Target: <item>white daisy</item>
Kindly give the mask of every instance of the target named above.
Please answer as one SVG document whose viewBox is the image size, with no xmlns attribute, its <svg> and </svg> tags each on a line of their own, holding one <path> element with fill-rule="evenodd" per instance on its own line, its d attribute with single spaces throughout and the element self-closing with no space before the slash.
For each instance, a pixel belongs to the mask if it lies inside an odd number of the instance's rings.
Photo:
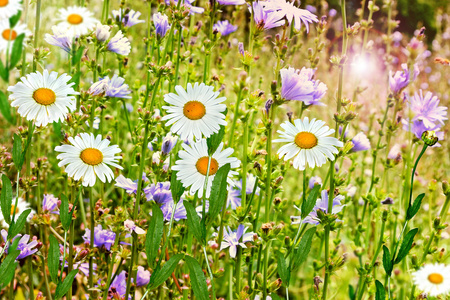
<svg viewBox="0 0 450 300">
<path fill-rule="evenodd" d="M 0 51 L 4 53 L 6 53 L 6 48 L 7 50 L 9 44 L 9 53 L 11 53 L 11 49 L 15 39 L 20 35 L 25 32 L 25 36 L 30 36 L 31 32 L 27 29 L 26 25 L 19 22 L 18 22 L 14 28 L 10 29 L 10 24 L 8 19 L 5 19 L 0 21 Z M 24 39 L 24 43 L 25 45 L 25 41 Z"/>
<path fill-rule="evenodd" d="M 63 73 L 60 77 L 55 71 L 49 74 L 48 70 L 44 70 L 43 75 L 39 72 L 32 73 L 22 77 L 20 82 L 13 86 L 8 87 L 8 91 L 13 93 L 8 97 L 13 100 L 11 104 L 12 107 L 18 107 L 18 113 L 29 120 L 34 120 L 37 126 L 45 126 L 49 123 L 60 120 L 63 121 L 70 110 L 75 109 L 75 98 L 73 95 L 79 95 L 72 87 L 75 83 L 67 83 L 72 77 Z"/>
<path fill-rule="evenodd" d="M 293 164 L 294 168 L 301 170 L 305 169 L 307 163 L 311 169 L 316 166 L 321 167 L 329 158 L 332 162 L 335 159 L 334 154 L 338 153 L 337 147 L 342 147 L 344 143 L 333 137 L 328 137 L 336 131 L 326 126 L 324 121 L 314 119 L 309 122 L 309 120 L 306 116 L 303 120 L 296 119 L 293 124 L 288 121 L 280 125 L 285 131 L 278 130 L 277 132 L 281 134 L 281 138 L 273 141 L 276 142 L 288 142 L 278 150 L 279 158 L 284 157 L 285 161 L 295 157 Z"/>
<path fill-rule="evenodd" d="M 71 6 L 66 8 L 61 8 L 59 11 L 59 15 L 58 20 L 61 22 L 57 25 L 70 31 L 71 31 L 74 36 L 86 35 L 87 34 L 94 29 L 99 21 L 93 17 L 93 13 L 84 7 L 75 6 Z"/>
<path fill-rule="evenodd" d="M 178 94 L 171 93 L 164 95 L 164 100 L 173 106 L 162 106 L 169 113 L 161 119 L 168 120 L 166 126 L 172 125 L 170 130 L 174 133 L 179 134 L 182 140 L 188 140 L 192 141 L 194 137 L 201 140 L 203 134 L 206 138 L 219 131 L 221 125 L 226 125 L 225 116 L 222 112 L 226 111 L 226 105 L 220 103 L 226 100 L 225 96 L 218 98 L 219 92 L 214 92 L 212 86 L 208 86 L 203 83 L 199 84 L 195 83 L 193 87 L 192 84 L 188 83 L 186 92 L 181 86 L 174 87 Z"/>
<path fill-rule="evenodd" d="M 12 199 L 12 204 L 10 214 L 10 219 L 12 220 L 15 211 L 15 215 L 14 220 L 17 221 L 18 217 L 26 210 L 30 208 L 30 204 L 26 202 L 23 198 L 19 197 L 17 202 L 17 206 L 15 206 L 16 197 Z M 7 228 L 9 226 L 4 219 L 3 214 L 3 210 L 1 215 L 0 213 L 0 223 L 2 227 Z M 32 210 L 30 214 L 28 215 L 27 219 L 28 223 L 32 218 L 36 211 Z"/>
<path fill-rule="evenodd" d="M 183 143 L 182 146 L 184 150 L 179 151 L 180 160 L 177 160 L 172 168 L 172 170 L 178 171 L 177 177 L 183 184 L 186 188 L 190 187 L 189 194 L 194 195 L 198 190 L 198 196 L 202 197 L 205 183 L 208 165 L 208 148 L 206 139 L 201 139 L 200 141 L 188 145 Z M 219 168 L 228 163 L 230 163 L 231 168 L 236 168 L 240 165 L 240 161 L 234 157 L 228 157 L 235 151 L 230 148 L 223 149 L 223 143 L 221 143 L 218 148 L 212 156 L 210 164 L 209 174 L 206 195 L 206 197 L 209 197 L 213 180 Z M 230 170 L 227 181 L 229 184 L 234 185 L 232 178 L 232 176 L 239 174 L 236 171 Z"/>
<path fill-rule="evenodd" d="M 116 163 L 122 157 L 114 155 L 121 152 L 121 149 L 116 145 L 108 146 L 110 142 L 107 138 L 102 140 L 101 134 L 94 137 L 93 133 L 81 133 L 80 135 L 75 137 L 76 138 L 69 137 L 69 140 L 72 145 L 67 145 L 57 146 L 54 151 L 63 152 L 56 157 L 61 160 L 58 165 L 60 167 L 67 165 L 66 170 L 69 177 L 73 177 L 74 180 L 82 180 L 83 186 L 92 186 L 95 184 L 97 176 L 102 182 L 110 182 L 114 177 L 114 172 L 106 165 L 109 165 L 119 169 L 124 169 Z"/>
<path fill-rule="evenodd" d="M 445 264 L 440 264 L 436 263 L 434 264 L 427 264 L 412 274 L 414 283 L 421 291 L 426 292 L 430 296 L 434 297 L 435 296 L 448 294 L 450 291 L 450 266 L 446 266 Z"/>
<path fill-rule="evenodd" d="M 22 8 L 21 0 L 0 0 L 0 18 L 1 20 L 5 19 L 9 19 L 11 17 L 17 14 Z"/>
</svg>

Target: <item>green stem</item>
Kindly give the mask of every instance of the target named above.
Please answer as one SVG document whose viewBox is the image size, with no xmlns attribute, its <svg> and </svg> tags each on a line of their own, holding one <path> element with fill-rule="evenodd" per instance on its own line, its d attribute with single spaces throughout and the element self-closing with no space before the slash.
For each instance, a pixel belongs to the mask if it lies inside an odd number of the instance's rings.
<svg viewBox="0 0 450 300">
<path fill-rule="evenodd" d="M 36 49 L 38 48 L 39 35 L 40 23 L 41 12 L 40 14 L 41 8 L 41 0 L 37 0 L 36 3 L 36 12 L 35 27 L 34 38 L 34 42 L 33 46 L 35 50 Z M 33 58 L 33 69 L 32 67 L 33 72 L 35 72 L 37 68 L 37 59 L 35 55 Z"/>
<path fill-rule="evenodd" d="M 235 134 L 235 129 L 237 121 L 239 114 L 239 106 L 241 101 L 242 89 L 239 89 L 236 102 L 235 104 L 235 108 L 234 112 L 233 119 L 231 126 L 229 139 L 228 143 L 228 147 L 233 148 L 233 141 Z"/>
<path fill-rule="evenodd" d="M 242 252 L 242 247 L 239 246 L 237 250 L 236 263 L 235 272 L 236 284 L 236 288 L 235 292 L 239 295 L 239 294 L 241 290 L 241 270 Z"/>
</svg>

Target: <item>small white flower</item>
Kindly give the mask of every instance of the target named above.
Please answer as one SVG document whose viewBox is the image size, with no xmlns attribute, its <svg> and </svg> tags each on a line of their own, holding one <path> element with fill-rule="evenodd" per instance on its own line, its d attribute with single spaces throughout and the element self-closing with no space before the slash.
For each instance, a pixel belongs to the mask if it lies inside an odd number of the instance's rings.
<svg viewBox="0 0 450 300">
<path fill-rule="evenodd" d="M 45 126 L 50 123 L 60 120 L 63 121 L 68 113 L 75 108 L 75 99 L 74 95 L 80 94 L 71 87 L 75 84 L 67 82 L 72 78 L 68 75 L 63 73 L 60 77 L 55 71 L 50 73 L 45 69 L 43 73 L 37 72 L 26 75 L 26 77 L 21 77 L 21 82 L 18 82 L 16 85 L 8 87 L 8 91 L 13 93 L 8 97 L 13 100 L 11 104 L 12 107 L 18 107 L 18 113 L 29 120 L 34 120 L 37 126 Z"/>
<path fill-rule="evenodd" d="M 103 42 L 109 39 L 110 35 L 110 26 L 106 25 L 102 25 L 101 23 L 98 23 L 96 29 L 96 37 L 98 41 Z"/>
<path fill-rule="evenodd" d="M 1 52 L 6 53 L 7 48 L 8 50 L 8 44 L 9 46 L 9 51 L 10 55 L 11 53 L 12 46 L 16 38 L 23 33 L 25 33 L 26 38 L 27 37 L 31 35 L 31 33 L 27 28 L 25 24 L 21 24 L 20 22 L 17 23 L 14 28 L 10 28 L 10 24 L 8 19 L 5 19 L 0 21 L 0 50 Z M 25 43 L 26 42 L 24 38 L 24 45 Z"/>
<path fill-rule="evenodd" d="M 99 21 L 93 17 L 93 13 L 84 7 L 75 6 L 71 6 L 67 8 L 61 8 L 59 11 L 58 21 L 59 20 L 58 26 L 63 28 L 71 32 L 75 36 L 85 35 L 90 33 L 94 29 L 96 25 Z"/>
<path fill-rule="evenodd" d="M 69 140 L 72 145 L 64 145 L 55 147 L 56 152 L 63 152 L 56 157 L 61 160 L 58 165 L 60 167 L 67 165 L 66 170 L 69 177 L 73 177 L 75 181 L 82 180 L 83 186 L 94 186 L 97 177 L 103 182 L 110 182 L 114 177 L 114 172 L 107 166 L 109 165 L 119 169 L 124 169 L 116 163 L 122 157 L 114 155 L 122 151 L 117 145 L 109 146 L 110 141 L 107 139 L 102 139 L 101 135 L 94 136 L 92 133 L 82 133 L 74 138 L 69 137 Z"/>
<path fill-rule="evenodd" d="M 427 264 L 412 274 L 413 278 L 414 284 L 417 285 L 418 289 L 428 294 L 433 297 L 440 295 L 447 295 L 450 291 L 450 266 L 446 266 L 445 264 L 440 264 L 437 263 L 433 264 Z"/>
<path fill-rule="evenodd" d="M 0 0 L 0 20 L 7 20 L 18 13 L 22 8 L 22 1 L 20 0 Z"/>
<path fill-rule="evenodd" d="M 191 83 L 188 83 L 186 92 L 181 86 L 176 86 L 175 89 L 178 94 L 171 93 L 164 95 L 164 100 L 173 106 L 162 106 L 169 113 L 160 120 L 168 120 L 166 126 L 172 125 L 170 130 L 174 133 L 178 134 L 182 140 L 186 140 L 193 141 L 194 137 L 201 140 L 203 134 L 206 138 L 219 131 L 221 125 L 226 125 L 225 116 L 223 113 L 226 109 L 226 105 L 220 103 L 226 100 L 225 96 L 218 98 L 220 92 L 214 92 L 212 86 L 208 86 L 203 83 L 199 84 L 195 83 L 193 87 Z"/>
</svg>

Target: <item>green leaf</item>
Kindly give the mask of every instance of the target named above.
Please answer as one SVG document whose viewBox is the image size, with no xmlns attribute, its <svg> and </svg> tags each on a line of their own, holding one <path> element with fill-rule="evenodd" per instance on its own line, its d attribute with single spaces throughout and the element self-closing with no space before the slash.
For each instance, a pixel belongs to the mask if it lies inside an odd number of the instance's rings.
<svg viewBox="0 0 450 300">
<path fill-rule="evenodd" d="M 227 198 L 227 188 L 228 186 L 227 181 L 227 177 L 230 170 L 230 165 L 229 163 L 219 168 L 213 180 L 211 189 L 211 193 L 209 201 L 209 207 L 208 214 L 211 221 L 215 219 L 220 212 L 222 208 L 223 208 Z"/>
<path fill-rule="evenodd" d="M 25 35 L 24 33 L 23 33 L 16 37 L 16 39 L 15 39 L 12 47 L 11 54 L 10 64 L 8 67 L 10 70 L 14 68 L 21 59 L 22 58 L 23 42 Z"/>
<path fill-rule="evenodd" d="M 391 275 L 393 269 L 393 265 L 389 249 L 384 245 L 383 246 L 383 256 L 382 260 L 383 262 L 383 266 L 385 271 L 388 276 L 392 276 Z"/>
<path fill-rule="evenodd" d="M 80 62 L 84 51 L 85 46 L 82 46 L 76 50 L 75 53 L 72 53 L 72 65 L 75 65 Z"/>
<path fill-rule="evenodd" d="M 14 164 L 15 164 L 18 171 L 20 171 L 22 167 L 24 160 L 24 158 L 22 150 L 22 142 L 21 138 L 18 134 L 14 134 L 13 149 L 13 153 L 12 153 Z"/>
<path fill-rule="evenodd" d="M 276 255 L 277 255 L 277 269 L 283 284 L 287 287 L 289 287 L 290 275 L 290 269 L 286 262 L 285 257 L 284 259 L 284 254 L 279 251 L 278 251 Z"/>
<path fill-rule="evenodd" d="M 72 270 L 66 277 L 63 282 L 59 282 L 56 288 L 55 293 L 55 298 L 53 299 L 57 300 L 63 297 L 67 293 L 69 289 L 72 285 L 74 279 L 78 272 L 78 269 L 74 269 L 76 270 Z"/>
<path fill-rule="evenodd" d="M 178 203 L 181 197 L 185 190 L 181 181 L 177 179 L 177 173 L 179 172 L 172 172 L 171 177 L 171 186 L 170 184 L 173 201 Z"/>
<path fill-rule="evenodd" d="M 375 300 L 384 300 L 386 299 L 385 290 L 383 285 L 380 281 L 376 280 L 375 285 L 376 283 L 376 293 Z"/>
<path fill-rule="evenodd" d="M 9 80 L 9 72 L 8 68 L 5 68 L 5 65 L 4 65 L 2 60 L 0 58 L 0 76 L 3 80 L 4 81 L 8 82 Z"/>
<path fill-rule="evenodd" d="M 225 132 L 225 127 L 222 125 L 220 125 L 220 128 L 218 132 L 214 134 L 207 138 L 208 154 L 211 155 L 216 151 L 223 139 Z"/>
<path fill-rule="evenodd" d="M 413 218 L 417 213 L 419 210 L 421 206 L 422 201 L 423 197 L 424 199 L 425 193 L 421 193 L 423 194 L 418 195 L 412 205 L 408 208 L 407 213 L 407 220 L 409 220 Z"/>
<path fill-rule="evenodd" d="M 59 282 L 58 277 L 58 271 L 60 263 L 60 253 L 59 244 L 56 238 L 52 235 L 50 235 L 49 238 L 50 244 L 47 261 L 48 265 L 48 267 L 51 279 L 54 283 L 58 283 Z"/>
<path fill-rule="evenodd" d="M 418 231 L 418 227 L 414 229 L 410 230 L 404 237 L 394 264 L 397 264 L 401 262 L 407 255 L 411 249 L 413 242 L 414 238 Z"/>
<path fill-rule="evenodd" d="M 15 273 L 15 270 L 18 264 L 16 260 L 16 258 L 20 255 L 20 251 L 16 249 L 20 240 L 18 237 L 8 248 L 8 254 L 1 264 L 0 267 L 0 290 L 4 287 L 8 285 L 14 277 Z"/>
<path fill-rule="evenodd" d="M 11 218 L 12 200 L 13 196 L 12 195 L 12 186 L 10 181 L 8 177 L 4 174 L 2 176 L 2 188 L 0 196 L 0 205 L 3 216 L 6 223 L 9 224 L 11 223 Z"/>
<path fill-rule="evenodd" d="M 8 122 L 11 124 L 13 124 L 13 118 L 11 112 L 11 107 L 6 95 L 1 91 L 0 92 L 0 110 L 3 116 L 6 120 Z M 0 69 L 0 74 L 1 72 L 1 67 Z"/>
<path fill-rule="evenodd" d="M 73 74 L 71 78 L 68 82 L 68 84 L 73 83 L 75 83 L 75 85 L 73 85 L 73 87 L 76 91 L 77 90 L 79 81 L 80 78 L 82 73 L 80 72 L 82 71 L 78 72 L 77 72 Z"/>
<path fill-rule="evenodd" d="M 282 298 L 275 293 L 271 293 L 270 295 L 272 299 L 273 300 L 282 300 Z"/>
<path fill-rule="evenodd" d="M 200 265 L 195 259 L 189 256 L 185 256 L 185 260 L 189 269 L 190 274 L 191 286 L 197 299 L 202 300 L 209 300 L 208 288 L 207 287 L 206 278 Z"/>
<path fill-rule="evenodd" d="M 291 264 L 290 269 L 292 270 L 296 270 L 306 259 L 310 251 L 313 237 L 316 231 L 316 227 L 312 227 L 305 232 L 298 246 L 294 251 L 293 256 L 291 260 Z"/>
<path fill-rule="evenodd" d="M 54 122 L 52 123 L 54 135 L 59 142 L 61 139 L 61 123 L 59 120 L 58 122 Z"/>
<path fill-rule="evenodd" d="M 348 293 L 349 297 L 350 300 L 355 300 L 356 298 L 356 296 L 354 288 L 350 283 L 349 285 L 349 289 Z"/>
<path fill-rule="evenodd" d="M 69 212 L 69 201 L 67 197 L 63 194 L 61 194 L 61 198 L 60 217 L 62 226 L 65 231 L 69 231 L 72 220 L 73 211 L 74 207 L 73 207 L 71 212 Z"/>
<path fill-rule="evenodd" d="M 20 19 L 22 11 L 20 9 L 17 14 L 9 18 L 10 28 L 14 28 Z"/>
<path fill-rule="evenodd" d="M 319 191 L 321 187 L 320 185 L 315 185 L 311 192 L 309 194 L 306 200 L 306 201 L 303 202 L 301 206 L 301 218 L 303 219 L 310 214 L 310 213 L 313 209 L 317 201 L 319 195 Z"/>
<path fill-rule="evenodd" d="M 156 288 L 166 281 L 173 272 L 181 259 L 184 257 L 184 254 L 177 254 L 173 256 L 163 265 L 164 266 L 160 269 L 157 267 L 154 272 L 150 278 L 149 287 L 153 288 L 152 289 Z"/>
<path fill-rule="evenodd" d="M 148 263 L 151 267 L 154 265 L 163 234 L 164 224 L 164 217 L 162 212 L 158 205 L 153 204 L 152 209 L 152 217 L 150 221 L 146 236 L 145 245 L 145 249 L 147 257 Z"/>
<path fill-rule="evenodd" d="M 23 211 L 19 217 L 18 218 L 16 222 L 12 222 L 8 231 L 8 240 L 11 239 L 21 232 L 27 220 L 28 215 L 31 213 L 31 209 L 26 209 L 28 210 Z"/>
<path fill-rule="evenodd" d="M 196 210 L 195 209 L 191 203 L 187 201 L 183 201 L 183 203 L 187 213 L 187 218 L 188 228 L 199 242 L 203 245 L 206 243 L 206 237 L 203 235 L 201 227 L 200 218 L 197 214 Z"/>
</svg>

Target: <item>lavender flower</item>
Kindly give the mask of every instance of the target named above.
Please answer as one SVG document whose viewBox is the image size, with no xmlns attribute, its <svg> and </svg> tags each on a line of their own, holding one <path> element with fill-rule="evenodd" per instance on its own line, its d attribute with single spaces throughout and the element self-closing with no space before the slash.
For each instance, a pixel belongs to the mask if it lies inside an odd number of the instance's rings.
<svg viewBox="0 0 450 300">
<path fill-rule="evenodd" d="M 48 212 L 50 213 L 59 214 L 58 201 L 60 200 L 57 198 L 52 194 L 44 194 L 43 197 L 42 210 L 44 213 Z"/>
<path fill-rule="evenodd" d="M 222 5 L 242 5 L 246 3 L 245 0 L 218 0 L 218 3 Z"/>
<path fill-rule="evenodd" d="M 140 266 L 138 266 L 136 282 L 136 286 L 140 287 L 141 286 L 145 286 L 149 283 L 151 274 L 150 271 L 146 270 L 144 267 Z"/>
<path fill-rule="evenodd" d="M 252 194 L 254 187 L 257 181 L 257 179 L 253 174 L 249 174 L 247 175 L 246 188 L 246 194 Z M 241 179 L 237 182 L 236 183 L 236 188 L 238 188 L 241 195 L 242 189 L 242 179 Z M 261 188 L 257 187 L 255 193 L 257 195 L 259 195 L 260 189 Z"/>
<path fill-rule="evenodd" d="M 132 97 L 128 95 L 132 92 L 129 89 L 128 84 L 125 84 L 125 78 L 120 77 L 115 73 L 111 79 L 107 76 L 103 78 L 91 85 L 89 89 L 89 93 L 93 95 L 100 95 L 104 93 L 107 96 L 113 98 L 120 98 L 129 99 Z"/>
<path fill-rule="evenodd" d="M 308 185 L 309 189 L 313 189 L 315 185 L 318 185 L 322 186 L 322 181 L 321 177 L 317 176 L 314 176 L 310 178 Z"/>
<path fill-rule="evenodd" d="M 53 34 L 54 35 L 46 34 L 44 40 L 48 43 L 55 46 L 59 47 L 66 52 L 70 54 L 72 50 L 72 44 L 74 36 L 73 35 L 71 31 L 61 27 L 56 26 L 52 26 L 52 30 Z"/>
<path fill-rule="evenodd" d="M 106 250 L 110 251 L 111 247 L 114 243 L 116 235 L 115 233 L 109 230 L 105 229 L 103 229 L 101 225 L 97 225 L 94 229 L 94 246 L 100 248 L 104 247 Z M 91 233 L 90 229 L 86 228 L 85 234 L 83 236 L 84 241 L 89 244 L 91 243 L 90 239 L 90 235 Z"/>
<path fill-rule="evenodd" d="M 327 89 L 326 85 L 318 80 L 312 80 L 315 70 L 307 68 L 302 68 L 301 70 L 297 70 L 293 68 L 284 69 L 280 70 L 280 72 L 282 83 L 281 95 L 283 99 L 288 100 L 295 100 L 304 102 L 305 105 L 325 105 L 319 101 L 326 94 Z"/>
<path fill-rule="evenodd" d="M 282 16 L 276 12 L 266 10 L 262 3 L 258 1 L 254 1 L 252 5 L 254 20 L 258 30 L 266 30 L 282 26 L 286 23 L 282 20 Z"/>
<path fill-rule="evenodd" d="M 201 14 L 204 12 L 204 8 L 193 6 L 192 3 L 196 1 L 194 0 L 183 0 L 182 4 L 190 9 L 190 14 Z M 166 5 L 170 5 L 171 4 L 171 0 L 165 0 Z M 172 0 L 175 4 L 176 5 L 178 4 L 178 0 Z"/>
<path fill-rule="evenodd" d="M 302 22 L 305 26 L 308 33 L 309 31 L 309 23 L 318 22 L 318 18 L 308 10 L 298 8 L 298 7 L 294 6 L 294 1 L 290 2 L 282 0 L 270 0 L 265 3 L 265 9 L 269 11 L 273 11 L 278 13 L 282 19 L 284 16 L 291 26 L 294 21 L 294 28 L 299 31 L 301 28 Z"/>
<path fill-rule="evenodd" d="M 417 64 L 414 65 L 413 76 L 411 80 L 407 64 L 402 64 L 401 66 L 403 70 L 402 71 L 398 71 L 393 74 L 391 70 L 389 73 L 389 83 L 391 91 L 395 94 L 399 94 L 410 82 L 415 80 L 419 73 L 419 70 Z"/>
<path fill-rule="evenodd" d="M 137 234 L 145 234 L 146 232 L 145 230 L 141 228 L 136 225 L 135 225 L 134 221 L 130 220 L 125 220 L 124 222 L 124 226 L 127 231 L 131 233 L 134 232 Z"/>
<path fill-rule="evenodd" d="M 168 155 L 177 143 L 178 139 L 178 137 L 176 136 L 172 136 L 171 133 L 168 133 L 164 138 L 162 142 L 162 144 L 161 151 L 163 155 Z"/>
<path fill-rule="evenodd" d="M 230 186 L 228 188 L 227 202 L 226 206 L 227 208 L 231 208 L 232 210 L 236 210 L 237 207 L 241 206 L 241 193 L 240 191 L 235 189 Z"/>
<path fill-rule="evenodd" d="M 447 107 L 442 106 L 438 106 L 440 101 L 437 96 L 433 96 L 432 92 L 427 92 L 424 97 L 421 89 L 418 94 L 417 91 L 414 96 L 409 98 L 408 105 L 409 108 L 415 115 L 412 120 L 413 122 L 418 121 L 422 121 L 424 126 L 429 130 L 434 130 L 433 127 L 436 127 L 435 122 L 439 122 L 440 124 L 444 125 L 444 121 L 447 120 Z"/>
<path fill-rule="evenodd" d="M 146 196 L 147 201 L 155 201 L 156 203 L 163 204 L 171 202 L 173 202 L 172 196 L 170 188 L 170 182 L 159 182 L 156 184 L 152 184 L 144 189 L 144 192 Z"/>
<path fill-rule="evenodd" d="M 106 25 L 101 25 L 103 24 L 98 23 L 96 28 L 96 32 L 95 32 L 97 40 L 101 42 L 104 42 L 109 39 L 110 35 L 110 26 Z"/>
<path fill-rule="evenodd" d="M 156 35 L 157 33 L 158 37 L 163 38 L 171 27 L 167 16 L 159 12 L 155 14 L 153 14 L 153 21 L 156 31 Z"/>
<path fill-rule="evenodd" d="M 307 223 L 315 225 L 318 225 L 320 222 L 319 217 L 318 219 L 317 211 L 320 210 L 326 213 L 328 213 L 328 197 L 329 199 L 328 192 L 324 189 L 321 193 L 321 198 L 317 200 L 312 212 L 303 220 L 303 223 Z M 340 212 L 343 208 L 341 204 L 341 202 L 344 198 L 345 197 L 341 195 L 337 195 L 333 200 L 332 209 L 332 214 L 336 214 Z"/>
<path fill-rule="evenodd" d="M 112 12 L 114 19 L 119 20 L 117 21 L 122 22 L 125 27 L 130 27 L 140 23 L 144 23 L 146 21 L 142 20 L 138 20 L 142 13 L 131 10 L 123 16 L 123 12 L 124 13 L 123 9 L 119 9 L 121 10 L 113 10 Z"/>
<path fill-rule="evenodd" d="M 213 29 L 216 30 L 221 33 L 222 36 L 225 36 L 230 34 L 231 33 L 236 31 L 238 27 L 238 26 L 233 25 L 227 20 L 223 20 L 225 21 L 219 21 L 215 24 L 213 25 Z"/>
<path fill-rule="evenodd" d="M 351 151 L 354 152 L 364 151 L 370 149 L 371 147 L 370 142 L 366 135 L 362 132 L 361 132 L 354 136 L 354 137 L 352 140 L 353 147 L 352 147 Z"/>
<path fill-rule="evenodd" d="M 118 31 L 116 35 L 111 39 L 106 48 L 110 51 L 120 55 L 127 55 L 131 52 L 131 48 L 129 40 L 123 35 L 122 31 Z"/>
<path fill-rule="evenodd" d="M 137 189 L 137 183 L 128 178 L 126 178 L 122 175 L 120 175 L 115 179 L 116 183 L 115 186 L 125 189 L 128 194 L 132 194 L 136 193 Z"/>
<path fill-rule="evenodd" d="M 127 271 L 123 271 L 117 275 L 115 279 L 112 282 L 108 291 L 108 298 L 111 299 L 121 299 L 125 296 L 126 290 L 126 284 L 127 275 L 126 277 Z"/>
<path fill-rule="evenodd" d="M 236 231 L 232 231 L 228 225 L 228 229 L 225 229 L 222 243 L 221 244 L 220 250 L 224 249 L 229 248 L 230 257 L 235 258 L 237 251 L 237 245 L 243 248 L 247 248 L 245 243 L 253 241 L 253 236 L 256 234 L 252 232 L 245 233 L 248 228 L 241 224 L 240 224 Z"/>
<path fill-rule="evenodd" d="M 16 249 L 20 251 L 20 253 L 16 259 L 17 260 L 19 260 L 31 255 L 37 252 L 39 250 L 35 248 L 38 244 L 38 243 L 34 238 L 29 244 L 30 235 L 26 234 L 22 236 L 21 234 L 17 234 L 12 240 L 13 243 L 16 239 L 20 238 L 19 242 Z M 7 240 L 8 232 L 4 229 L 1 230 L 1 235 L 5 243 L 7 243 L 8 239 Z M 6 253 L 8 253 L 8 249 L 9 247 L 8 246 L 5 250 Z"/>
<path fill-rule="evenodd" d="M 183 199 L 176 204 L 175 211 L 173 219 L 176 221 L 187 218 L 187 215 L 186 210 L 183 204 Z M 165 221 L 170 221 L 172 214 L 174 210 L 174 202 L 172 201 L 168 202 L 161 206 L 161 209 L 163 213 Z"/>
<path fill-rule="evenodd" d="M 402 158 L 401 147 L 399 144 L 395 144 L 390 150 L 388 154 L 387 158 L 393 160 L 400 160 Z"/>
</svg>

